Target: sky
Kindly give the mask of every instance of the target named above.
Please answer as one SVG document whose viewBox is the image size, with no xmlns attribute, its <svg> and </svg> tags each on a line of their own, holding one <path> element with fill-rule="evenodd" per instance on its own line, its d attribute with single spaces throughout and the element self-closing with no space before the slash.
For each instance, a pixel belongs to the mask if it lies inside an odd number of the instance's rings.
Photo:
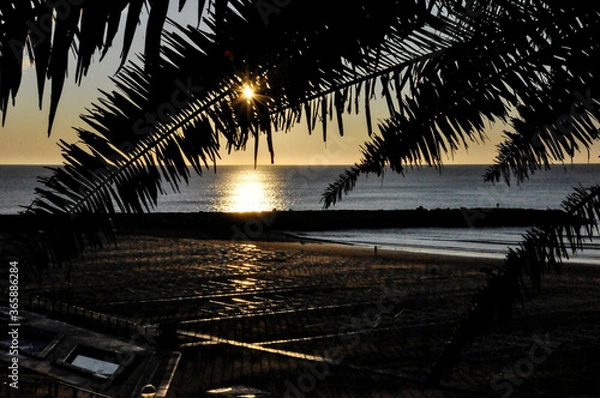
<svg viewBox="0 0 600 398">
<path fill-rule="evenodd" d="M 121 40 L 117 37 L 116 44 L 102 62 L 98 62 L 98 57 L 80 86 L 74 84 L 74 73 L 70 73 L 59 107 L 52 135 L 48 137 L 46 133 L 49 103 L 49 84 L 46 89 L 42 110 L 38 110 L 38 103 L 34 68 L 24 63 L 23 81 L 14 107 L 9 107 L 6 125 L 0 128 L 0 164 L 62 164 L 61 150 L 56 143 L 61 139 L 70 143 L 78 140 L 72 127 L 85 126 L 80 117 L 100 95 L 97 89 L 110 90 L 114 87 L 109 78 L 118 68 Z M 361 157 L 360 147 L 368 140 L 364 115 L 347 115 L 345 119 L 345 137 L 339 137 L 335 121 L 331 122 L 328 131 L 328 141 L 324 144 L 320 127 L 309 136 L 303 122 L 288 133 L 276 132 L 274 136 L 275 165 L 348 165 L 359 161 Z M 472 144 L 468 150 L 461 150 L 444 160 L 444 164 L 489 164 L 493 162 L 496 145 L 502 141 L 502 132 L 505 126 L 491 126 L 487 132 L 489 140 L 483 144 Z M 253 164 L 253 143 L 249 143 L 248 150 L 229 154 L 223 151 L 217 164 Z M 137 33 L 131 55 L 143 48 L 144 33 L 143 24 Z M 264 138 L 259 151 L 259 165 L 271 164 Z M 196 14 L 185 10 L 181 15 L 172 9 L 170 15 L 179 22 L 196 24 L 194 20 L 186 21 L 187 17 Z M 373 105 L 374 120 L 380 120 L 385 114 L 385 103 L 381 100 Z M 583 153 L 573 161 L 584 163 L 588 161 L 588 153 Z M 593 148 L 591 159 L 596 162 L 600 153 L 600 148 Z"/>
</svg>

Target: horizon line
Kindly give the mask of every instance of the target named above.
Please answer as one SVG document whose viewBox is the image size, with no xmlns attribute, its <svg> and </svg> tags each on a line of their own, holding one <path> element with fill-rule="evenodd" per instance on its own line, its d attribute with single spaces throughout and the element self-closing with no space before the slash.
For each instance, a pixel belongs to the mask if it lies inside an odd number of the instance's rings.
<svg viewBox="0 0 600 398">
<path fill-rule="evenodd" d="M 258 163 L 257 168 L 266 167 L 339 167 L 352 167 L 356 165 L 353 163 L 342 163 L 320 164 L 308 164 L 286 163 L 271 164 L 269 163 L 262 164 Z M 66 165 L 63 163 L 0 163 L 0 167 L 8 167 L 12 166 L 17 167 L 35 166 L 44 167 L 60 167 Z M 600 165 L 600 161 L 589 161 L 587 162 L 559 163 L 551 164 L 550 167 L 585 165 Z M 441 165 L 442 168 L 456 166 L 492 166 L 496 163 L 450 163 Z M 254 164 L 250 163 L 246 164 L 242 163 L 218 163 L 216 168 L 223 166 L 234 166 L 254 168 Z M 405 169 L 432 168 L 437 167 L 424 164 L 422 165 L 405 166 Z M 209 165 L 209 168 L 204 167 L 202 168 L 212 169 L 214 165 Z M 192 165 L 188 165 L 188 167 L 192 167 Z"/>
</svg>

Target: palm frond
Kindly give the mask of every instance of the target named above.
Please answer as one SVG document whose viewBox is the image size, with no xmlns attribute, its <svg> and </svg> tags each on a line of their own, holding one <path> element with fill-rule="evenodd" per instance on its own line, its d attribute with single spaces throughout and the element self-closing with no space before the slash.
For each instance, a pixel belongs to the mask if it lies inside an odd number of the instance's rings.
<svg viewBox="0 0 600 398">
<path fill-rule="evenodd" d="M 513 304 L 521 299 L 531 297 L 532 293 L 540 289 L 543 275 L 553 269 L 559 269 L 564 259 L 568 259 L 570 255 L 582 251 L 586 240 L 590 241 L 598 236 L 600 215 L 600 184 L 587 188 L 579 187 L 563 201 L 562 207 L 568 216 L 561 220 L 553 220 L 548 225 L 532 227 L 524 236 L 518 248 L 510 250 L 506 257 L 504 269 L 500 269 L 491 274 L 485 284 L 474 297 L 472 304 L 465 312 L 455 330 L 453 337 L 447 344 L 432 369 L 430 376 L 430 382 L 438 383 L 442 377 L 449 374 L 460 358 L 460 352 L 471 344 L 474 338 L 489 329 L 494 319 L 498 320 L 498 326 L 505 327 L 509 324 Z"/>
<path fill-rule="evenodd" d="M 79 143 L 60 142 L 66 164 L 44 181 L 27 213 L 42 222 L 36 241 L 58 261 L 77 255 L 86 245 L 101 245 L 103 236 L 112 237 L 109 216 L 118 211 L 139 213 L 151 210 L 168 185 L 174 192 L 190 178 L 189 164 L 199 174 L 217 161 L 222 136 L 229 151 L 244 149 L 251 138 L 255 140 L 255 159 L 260 135 L 267 136 L 268 149 L 273 156 L 272 133 L 289 130 L 304 117 L 310 133 L 320 121 L 324 138 L 333 119 L 342 134 L 345 113 L 364 111 L 371 140 L 363 146 L 363 159 L 330 186 L 322 199 L 327 208 L 353 189 L 360 173 L 382 174 L 388 166 L 397 173 L 422 164 L 441 168 L 444 156 L 485 138 L 487 124 L 510 119 L 512 109 L 519 110 L 506 149 L 500 148 L 499 166 L 489 174 L 497 180 L 513 172 L 530 171 L 590 146 L 597 137 L 597 70 L 598 45 L 588 38 L 596 38 L 600 13 L 598 6 L 560 1 L 487 0 L 475 14 L 466 8 L 472 2 L 447 0 L 315 1 L 291 2 L 275 14 L 265 15 L 252 0 L 216 1 L 207 16 L 208 31 L 178 26 L 172 34 L 148 34 L 145 58 L 124 65 L 114 81 L 117 90 L 106 94 L 82 117 L 88 127 L 77 129 Z M 5 117 L 9 99 L 17 94 L 23 51 L 28 42 L 37 65 L 40 98 L 46 74 L 53 80 L 50 120 L 54 117 L 65 77 L 68 50 L 79 39 L 79 56 L 76 79 L 82 79 L 95 52 L 105 53 L 113 41 L 121 12 L 129 4 L 125 33 L 124 58 L 128 52 L 143 1 L 131 0 L 121 7 L 108 7 L 96 17 L 85 1 L 77 13 L 53 23 L 53 37 L 32 43 L 31 32 L 18 30 L 33 16 L 35 24 L 41 24 L 40 12 L 54 12 L 44 1 L 1 5 L 0 109 Z M 491 277 L 461 321 L 455 336 L 433 368 L 431 379 L 437 382 L 456 360 L 462 348 L 496 316 L 508 316 L 514 299 L 540 285 L 541 275 L 574 250 L 580 250 L 584 230 L 589 238 L 596 234 L 600 205 L 597 188 L 579 190 L 564 203 L 572 219 L 531 230 L 520 247 L 507 255 L 506 266 Z M 551 123 L 572 106 L 567 97 L 576 91 L 587 95 L 589 88 L 591 100 L 573 108 L 582 115 L 560 141 L 552 133 Z M 380 92 L 391 115 L 380 124 L 377 135 L 372 130 L 371 100 Z M 148 29 L 163 27 L 168 1 L 153 0 Z M 257 100 L 242 99 L 240 88 L 252 84 Z M 543 144 L 532 147 L 524 165 L 516 164 L 534 138 Z M 14 37 L 23 39 L 16 52 L 6 53 Z M 151 45 L 162 40 L 165 46 Z"/>
<path fill-rule="evenodd" d="M 590 148 L 600 137 L 598 126 L 600 122 L 600 99 L 595 95 L 600 87 L 595 73 L 589 72 L 578 75 L 584 77 L 577 81 L 562 77 L 560 73 L 553 77 L 553 81 L 540 89 L 538 96 L 526 105 L 518 106 L 519 118 L 513 118 L 511 125 L 514 131 L 505 133 L 506 140 L 498 145 L 498 153 L 494 165 L 488 168 L 485 177 L 486 181 L 498 182 L 502 179 L 509 185 L 513 175 L 519 184 L 537 170 L 550 168 L 553 163 L 572 159 L 577 153 Z M 595 61 L 591 58 L 574 60 L 568 64 L 593 66 Z M 595 57 L 599 56 L 598 46 L 594 45 Z"/>
<path fill-rule="evenodd" d="M 93 57 L 97 53 L 104 57 L 113 44 L 118 32 L 122 15 L 126 10 L 127 16 L 124 26 L 122 60 L 126 60 L 146 4 L 149 15 L 145 38 L 146 58 L 150 64 L 158 60 L 162 28 L 166 20 L 169 0 L 117 0 L 106 2 L 73 0 L 57 1 L 35 0 L 5 0 L 0 7 L 0 111 L 4 122 L 6 118 L 10 99 L 14 101 L 20 87 L 24 57 L 27 51 L 29 57 L 35 64 L 40 108 L 47 78 L 52 84 L 48 132 L 51 131 L 68 70 L 69 53 L 72 49 L 77 55 L 75 79 L 79 83 L 87 73 Z M 205 6 L 206 1 L 198 1 L 200 19 Z M 180 0 L 179 5 L 180 11 L 188 0 Z"/>
<path fill-rule="evenodd" d="M 175 191 L 190 178 L 189 165 L 198 173 L 216 162 L 221 134 L 229 150 L 244 149 L 249 139 L 265 134 L 270 152 L 274 150 L 271 137 L 275 130 L 288 130 L 306 114 L 313 123 L 320 118 L 325 126 L 334 115 L 339 124 L 343 123 L 343 115 L 354 108 L 358 112 L 361 92 L 369 104 L 377 81 L 386 81 L 390 87 L 400 76 L 395 70 L 406 70 L 405 64 L 395 65 L 397 55 L 383 50 L 391 46 L 407 46 L 415 40 L 415 32 L 430 28 L 431 21 L 437 21 L 426 7 L 417 8 L 422 18 L 407 19 L 401 8 L 391 1 L 381 9 L 364 0 L 343 4 L 357 19 L 366 15 L 364 23 L 373 28 L 360 33 L 350 25 L 335 27 L 337 4 L 323 14 L 308 28 L 297 21 L 298 12 L 308 14 L 312 3 L 292 7 L 265 26 L 253 2 L 241 1 L 236 8 L 230 7 L 218 14 L 209 13 L 207 20 L 211 34 L 192 27 L 177 26 L 174 32 L 165 34 L 160 61 L 147 68 L 148 62 L 128 63 L 114 79 L 117 90 L 106 94 L 82 117 L 88 127 L 76 129 L 80 141 L 75 144 L 61 142 L 65 164 L 43 181 L 44 187 L 36 190 L 37 197 L 26 212 L 37 216 L 66 215 L 76 220 L 91 213 L 104 218 L 100 228 L 110 237 L 109 215 L 115 212 L 143 212 L 151 210 L 168 185 Z M 240 87 L 251 84 L 256 92 L 256 101 L 241 100 Z M 340 47 L 342 54 L 330 50 Z M 422 50 L 413 56 L 422 57 Z"/>
<path fill-rule="evenodd" d="M 120 91 L 105 94 L 96 107 L 83 117 L 91 129 L 78 129 L 80 143 L 62 145 L 67 167 L 45 182 L 51 191 L 39 191 L 39 197 L 30 209 L 39 208 L 40 202 L 47 201 L 67 214 L 85 211 L 111 213 L 115 207 L 127 211 L 148 211 L 162 190 L 161 181 L 167 181 L 176 191 L 181 180 L 189 178 L 186 163 L 191 163 L 197 171 L 215 161 L 219 133 L 224 135 L 230 151 L 244 148 L 248 139 L 265 132 L 270 143 L 273 130 L 287 130 L 299 120 L 303 112 L 327 122 L 326 115 L 313 110 L 328 104 L 336 109 L 325 112 L 342 124 L 342 115 L 357 101 L 363 84 L 373 85 L 378 78 L 385 80 L 401 66 L 389 66 L 395 55 L 382 55 L 382 49 L 392 45 L 406 45 L 433 17 L 423 18 L 406 26 L 401 9 L 391 8 L 398 16 L 390 19 L 389 8 L 374 7 L 361 0 L 346 6 L 358 19 L 367 8 L 367 22 L 381 31 L 376 37 L 371 29 L 359 36 L 350 25 L 332 29 L 336 8 L 324 12 L 319 27 L 323 35 L 309 51 L 302 45 L 291 51 L 289 41 L 273 39 L 265 45 L 264 36 L 277 38 L 287 36 L 304 43 L 314 39 L 315 30 L 297 22 L 296 12 L 308 12 L 309 5 L 301 5 L 262 29 L 255 29 L 261 18 L 252 2 L 242 2 L 238 8 L 226 10 L 217 20 L 227 22 L 220 27 L 208 20 L 209 26 L 216 31 L 221 28 L 221 35 L 212 37 L 191 27 L 179 27 L 178 32 L 167 34 L 160 64 L 149 71 L 135 64 L 125 67 L 114 81 Z M 250 104 L 240 100 L 239 87 L 250 82 L 257 91 L 258 100 Z M 342 55 L 331 53 L 333 43 L 342 44 Z M 348 30 L 354 33 L 344 41 L 339 41 Z M 377 70 L 372 64 L 387 64 Z M 55 195 L 63 198 L 59 206 Z M 365 46 L 367 41 L 377 48 Z M 194 139 L 196 146 L 188 146 Z"/>
<path fill-rule="evenodd" d="M 600 10 L 591 11 L 586 7 L 563 6 L 571 10 L 558 21 L 552 16 L 562 10 L 563 4 L 524 5 L 522 9 L 514 9 L 515 2 L 490 2 L 495 6 L 482 10 L 482 19 L 474 21 L 477 31 L 465 41 L 456 42 L 437 56 L 427 60 L 417 60 L 405 70 L 407 81 L 411 81 L 407 94 L 399 99 L 399 111 L 381 124 L 378 136 L 367 143 L 360 163 L 365 170 L 372 170 L 389 165 L 391 169 L 400 172 L 408 165 L 416 165 L 422 162 L 429 166 L 441 167 L 444 155 L 452 155 L 457 149 L 486 139 L 485 130 L 492 123 L 508 121 L 515 107 L 532 121 L 519 124 L 519 135 L 525 139 L 516 139 L 517 134 L 511 135 L 512 143 L 504 144 L 499 155 L 502 166 L 494 166 L 488 174 L 488 179 L 498 178 L 512 168 L 518 170 L 521 163 L 526 162 L 531 167 L 542 165 L 551 156 L 560 159 L 573 155 L 578 149 L 588 149 L 597 137 L 598 108 L 594 97 L 589 98 L 597 79 L 594 67 L 599 47 L 591 38 L 600 25 Z M 333 204 L 348 192 L 342 188 L 354 186 L 343 176 L 322 195 L 325 206 Z M 561 115 L 567 112 L 578 112 L 570 128 L 559 139 L 545 123 L 552 119 L 562 121 Z M 546 126 L 543 134 L 531 133 L 533 121 L 539 126 Z M 580 103 L 573 103 L 573 92 L 576 98 L 585 96 Z M 496 37 L 504 37 L 500 44 Z M 527 156 L 533 150 L 534 156 Z"/>
<path fill-rule="evenodd" d="M 586 4 L 564 4 L 557 5 L 561 18 L 561 24 L 549 24 L 544 34 L 544 41 L 553 41 L 551 57 L 546 57 L 547 77 L 544 84 L 537 86 L 535 95 L 517 107 L 518 115 L 511 122 L 512 131 L 506 132 L 506 140 L 498 146 L 498 153 L 495 163 L 486 173 L 486 181 L 497 181 L 503 179 L 509 184 L 513 175 L 520 184 L 537 170 L 543 168 L 547 169 L 555 162 L 561 162 L 572 157 L 578 152 L 588 149 L 599 138 L 598 125 L 600 121 L 600 101 L 598 94 L 600 87 L 596 66 L 600 58 L 600 47 L 595 38 L 600 32 L 600 10 L 596 7 Z"/>
</svg>

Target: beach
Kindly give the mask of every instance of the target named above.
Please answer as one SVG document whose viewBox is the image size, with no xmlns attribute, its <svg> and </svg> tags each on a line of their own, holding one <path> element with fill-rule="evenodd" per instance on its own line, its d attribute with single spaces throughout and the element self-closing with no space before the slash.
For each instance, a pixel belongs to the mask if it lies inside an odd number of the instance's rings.
<svg viewBox="0 0 600 398">
<path fill-rule="evenodd" d="M 209 397 L 208 391 L 231 386 L 245 386 L 270 393 L 273 397 L 337 397 L 584 396 L 599 392 L 600 348 L 600 271 L 594 266 L 571 266 L 544 278 L 540 294 L 516 306 L 511 325 L 493 324 L 464 350 L 453 371 L 436 386 L 428 386 L 425 379 L 491 270 L 502 266 L 502 260 L 467 258 L 400 252 L 314 242 L 286 242 L 200 239 L 166 231 L 149 231 L 145 234 L 120 233 L 117 240 L 118 248 L 106 247 L 99 252 L 89 252 L 72 264 L 68 279 L 66 269 L 47 271 L 42 282 L 22 287 L 22 295 L 39 298 L 31 302 L 41 312 L 50 307 L 40 297 L 105 315 L 92 327 L 127 338 L 127 333 L 111 329 L 111 318 L 157 328 L 157 348 L 181 351 L 179 364 L 170 385 L 168 397 Z M 55 310 L 52 316 L 85 325 L 91 320 Z"/>
<path fill-rule="evenodd" d="M 600 125 L 599 60 L 600 3 L 581 1 L 414 1 L 140 1 L 5 1 L 0 8 L 0 112 L 2 116 L 0 196 L 0 398 L 333 398 L 408 397 L 423 398 L 600 397 L 600 153 L 597 146 Z"/>
</svg>

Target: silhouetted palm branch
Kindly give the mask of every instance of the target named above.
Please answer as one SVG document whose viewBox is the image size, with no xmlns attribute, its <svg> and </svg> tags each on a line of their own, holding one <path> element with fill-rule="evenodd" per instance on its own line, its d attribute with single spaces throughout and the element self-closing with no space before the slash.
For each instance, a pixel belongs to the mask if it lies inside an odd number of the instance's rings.
<svg viewBox="0 0 600 398">
<path fill-rule="evenodd" d="M 488 330 L 493 319 L 499 320 L 499 326 L 506 326 L 510 320 L 513 304 L 524 297 L 530 297 L 532 291 L 537 291 L 541 285 L 541 276 L 553 268 L 559 268 L 570 253 L 574 254 L 583 250 L 585 241 L 589 241 L 598 236 L 600 215 L 600 184 L 589 188 L 578 188 L 562 202 L 562 207 L 569 217 L 562 220 L 550 220 L 548 225 L 534 227 L 525 234 L 518 248 L 510 250 L 506 257 L 504 269 L 498 269 L 489 276 L 485 284 L 475 296 L 471 305 L 462 316 L 451 341 L 447 343 L 442 353 L 432 368 L 429 381 L 435 383 L 439 382 L 441 378 L 449 373 L 459 360 L 461 351 L 471 344 L 474 338 Z"/>
<path fill-rule="evenodd" d="M 78 144 L 62 143 L 66 164 L 44 183 L 50 190 L 38 190 L 39 197 L 29 209 L 33 212 L 67 213 L 92 212 L 113 213 L 113 201 L 120 210 L 141 212 L 150 209 L 162 187 L 159 182 L 164 178 L 176 191 L 181 180 L 188 177 L 187 161 L 198 171 L 215 161 L 221 133 L 231 150 L 243 148 L 251 136 L 257 139 L 262 132 L 270 143 L 273 130 L 288 130 L 305 113 L 310 132 L 319 117 L 326 132 L 327 119 L 335 115 L 341 130 L 342 116 L 351 106 L 358 110 L 361 94 L 370 102 L 376 81 L 388 80 L 390 75 L 400 77 L 395 70 L 408 68 L 404 59 L 385 50 L 391 46 L 402 48 L 427 39 L 419 34 L 425 29 L 431 29 L 430 22 L 444 23 L 443 18 L 436 19 L 428 8 L 418 8 L 421 18 L 413 22 L 403 20 L 403 13 L 390 2 L 389 7 L 367 6 L 363 2 L 343 3 L 354 18 L 361 18 L 365 9 L 370 10 L 363 23 L 372 27 L 361 34 L 352 29 L 352 23 L 332 30 L 337 8 L 323 10 L 322 21 L 315 21 L 321 32 L 298 22 L 296 16 L 303 11 L 309 13 L 308 4 L 281 15 L 267 26 L 260 26 L 260 16 L 251 2 L 241 1 L 236 9 L 229 8 L 219 16 L 220 27 L 209 22 L 209 26 L 216 32 L 213 38 L 189 26 L 166 36 L 161 60 L 149 74 L 143 67 L 131 63 L 115 79 L 119 92 L 106 93 L 100 104 L 83 117 L 91 129 L 77 129 L 80 139 Z M 252 84 L 258 92 L 258 99 L 248 103 L 240 99 L 239 90 L 243 84 Z M 308 50 L 304 46 L 291 47 L 287 38 L 293 34 L 294 41 L 309 42 L 314 35 L 320 35 L 318 42 Z M 341 44 L 347 54 L 336 54 L 330 50 Z M 374 35 L 375 27 L 381 31 Z M 354 34 L 345 36 L 351 29 Z"/>
<path fill-rule="evenodd" d="M 375 5 L 366 1 L 320 3 L 315 1 L 291 4 L 266 23 L 253 2 L 241 0 L 209 14 L 206 20 L 209 33 L 193 27 L 176 26 L 176 32 L 165 34 L 160 58 L 148 69 L 148 62 L 132 63 L 124 67 L 114 80 L 118 90 L 105 94 L 83 118 L 89 127 L 76 129 L 80 140 L 75 144 L 61 143 L 65 160 L 64 167 L 55 169 L 53 175 L 43 181 L 45 186 L 37 189 L 37 198 L 27 210 L 28 215 L 69 215 L 74 219 L 91 214 L 109 215 L 118 210 L 126 212 L 144 212 L 153 207 L 165 183 L 176 191 L 189 176 L 188 163 L 199 173 L 215 161 L 222 136 L 229 150 L 243 149 L 251 137 L 257 146 L 260 135 L 265 134 L 269 149 L 273 155 L 272 134 L 274 130 L 288 130 L 304 116 L 310 133 L 320 118 L 325 140 L 328 122 L 335 117 L 343 134 L 343 115 L 352 110 L 359 111 L 363 105 L 370 120 L 369 104 L 374 96 L 376 84 L 383 84 L 385 96 L 391 105 L 391 91 L 412 86 L 406 71 L 420 68 L 419 63 L 441 49 L 471 34 L 464 26 L 463 10 L 452 16 L 450 8 L 441 14 L 433 9 L 437 2 L 381 2 Z M 256 100 L 246 101 L 241 98 L 240 89 L 245 84 L 253 85 L 257 93 Z M 64 242 L 72 242 L 70 253 L 80 246 L 76 234 L 66 238 Z M 111 237 L 111 225 L 106 221 L 97 232 Z M 339 9 L 345 9 L 346 17 L 340 24 Z M 98 238 L 93 234 L 83 241 L 92 242 Z"/>
<path fill-rule="evenodd" d="M 40 108 L 47 78 L 52 82 L 49 129 L 51 130 L 68 69 L 69 51 L 74 50 L 77 55 L 77 62 L 75 78 L 78 83 L 87 74 L 93 56 L 98 53 L 103 58 L 113 44 L 119 29 L 122 16 L 126 9 L 126 20 L 124 26 L 122 59 L 124 63 L 131 48 L 134 36 L 145 7 L 148 11 L 148 19 L 145 38 L 145 54 L 150 63 L 158 60 L 161 37 L 169 5 L 169 0 L 129 0 L 95 1 L 69 0 L 56 1 L 38 0 L 3 0 L 0 5 L 0 112 L 5 123 L 9 102 L 16 97 L 20 86 L 25 54 L 35 64 Z M 205 7 L 206 0 L 198 0 L 199 20 Z M 179 11 L 186 5 L 187 0 L 179 0 Z"/>
<path fill-rule="evenodd" d="M 295 1 L 266 18 L 251 0 L 216 2 L 207 19 L 208 33 L 191 26 L 166 35 L 159 56 L 148 49 L 144 64 L 130 63 L 114 78 L 118 91 L 105 94 L 83 118 L 89 127 L 77 129 L 80 141 L 75 144 L 62 143 L 66 164 L 47 179 L 27 214 L 64 217 L 66 231 L 46 229 L 53 236 L 67 235 L 67 241 L 76 243 L 69 250 L 95 243 L 102 232 L 110 237 L 110 224 L 105 222 L 98 231 L 82 221 L 83 217 L 109 215 L 117 211 L 142 212 L 151 209 L 167 184 L 175 191 L 189 176 L 188 163 L 199 173 L 215 161 L 223 138 L 229 150 L 244 149 L 249 140 L 264 136 L 273 156 L 272 132 L 288 130 L 304 117 L 310 133 L 320 120 L 325 140 L 329 123 L 334 118 L 342 135 L 344 114 L 364 111 L 371 140 L 363 146 L 363 160 L 332 184 L 323 197 L 326 208 L 352 189 L 360 173 L 383 173 L 386 167 L 401 173 L 408 166 L 428 165 L 441 168 L 444 156 L 485 139 L 485 131 L 490 123 L 511 121 L 515 129 L 500 149 L 499 162 L 488 178 L 498 180 L 512 172 L 531 171 L 590 147 L 598 137 L 597 76 L 598 44 L 594 42 L 600 21 L 599 6 L 566 1 L 486 0 L 476 12 L 465 7 L 471 2 L 442 0 L 371 1 L 363 0 L 321 2 L 314 0 Z M 554 260 L 564 257 L 566 244 L 579 241 L 581 225 L 572 222 L 532 231 L 520 249 L 509 254 L 506 271 L 501 271 L 480 294 L 481 303 L 462 323 L 454 341 L 434 369 L 432 380 L 440 377 L 472 333 L 495 313 L 482 310 L 499 303 L 510 303 L 524 285 L 515 284 L 525 275 L 533 280 Z M 573 105 L 572 98 L 577 91 L 591 100 L 574 108 L 581 116 L 559 139 L 551 134 L 553 122 Z M 597 188 L 572 197 L 567 212 L 587 219 L 599 209 Z M 390 117 L 380 123 L 379 133 L 373 133 L 370 104 L 378 91 L 388 105 Z M 239 92 L 244 84 L 254 85 L 258 99 L 246 101 Z M 542 143 L 531 148 L 532 157 L 518 163 L 534 138 Z M 7 99 L 16 89 L 2 86 Z M 587 228 L 588 235 L 597 232 L 595 225 Z M 68 34 L 72 28 L 56 26 Z M 61 86 L 60 75 L 53 82 Z"/>
<path fill-rule="evenodd" d="M 417 82 L 401 101 L 401 110 L 381 124 L 379 134 L 363 147 L 363 159 L 323 193 L 324 207 L 334 204 L 352 189 L 358 175 L 365 173 L 381 173 L 387 165 L 392 171 L 402 172 L 407 165 L 442 166 L 444 155 L 451 155 L 459 148 L 485 138 L 485 130 L 495 121 L 508 121 L 515 109 L 520 115 L 511 119 L 515 132 L 507 134 L 507 141 L 500 145 L 497 163 L 487 173 L 487 180 L 508 179 L 513 171 L 521 181 L 528 172 L 575 155 L 578 151 L 588 149 L 599 137 L 597 129 L 600 118 L 598 75 L 596 67 L 600 52 L 595 38 L 600 26 L 600 11 L 597 7 L 556 2 L 542 2 L 524 5 L 522 9 L 515 7 L 518 2 L 494 1 L 493 22 L 484 15 L 473 21 L 476 33 L 467 43 L 458 42 L 411 74 L 409 79 Z"/>
<path fill-rule="evenodd" d="M 513 8 L 515 2 L 489 2 L 499 5 L 494 23 L 483 19 L 476 32 L 481 34 L 467 43 L 457 43 L 429 62 L 432 67 L 419 69 L 420 73 L 411 76 L 416 83 L 404 101 L 404 108 L 380 124 L 380 132 L 363 146 L 363 160 L 339 177 L 323 194 L 324 206 L 329 207 L 353 189 L 359 176 L 368 173 L 382 174 L 386 168 L 402 173 L 407 166 L 442 166 L 444 155 L 450 155 L 461 146 L 467 147 L 468 142 L 484 139 L 485 130 L 490 122 L 511 120 L 515 133 L 507 133 L 507 141 L 500 145 L 497 164 L 488 170 L 486 180 L 497 181 L 502 178 L 509 183 L 511 172 L 521 181 L 540 167 L 549 168 L 552 161 L 562 161 L 592 146 L 597 139 L 600 116 L 597 65 L 599 47 L 595 40 L 600 24 L 600 10 L 596 6 L 548 2 L 525 5 L 523 9 Z M 461 320 L 454 336 L 433 368 L 430 380 L 437 382 L 459 359 L 461 350 L 471 342 L 474 335 L 487 329 L 493 318 L 509 319 L 514 300 L 534 287 L 539 288 L 542 274 L 582 247 L 582 230 L 587 231 L 590 240 L 597 231 L 597 220 L 600 207 L 597 188 L 581 188 L 564 203 L 565 210 L 574 217 L 556 224 L 532 229 L 525 237 L 519 249 L 511 251 L 507 256 L 506 269 L 495 272 L 475 298 L 472 305 Z M 511 117 L 516 109 L 519 117 Z"/>
</svg>

